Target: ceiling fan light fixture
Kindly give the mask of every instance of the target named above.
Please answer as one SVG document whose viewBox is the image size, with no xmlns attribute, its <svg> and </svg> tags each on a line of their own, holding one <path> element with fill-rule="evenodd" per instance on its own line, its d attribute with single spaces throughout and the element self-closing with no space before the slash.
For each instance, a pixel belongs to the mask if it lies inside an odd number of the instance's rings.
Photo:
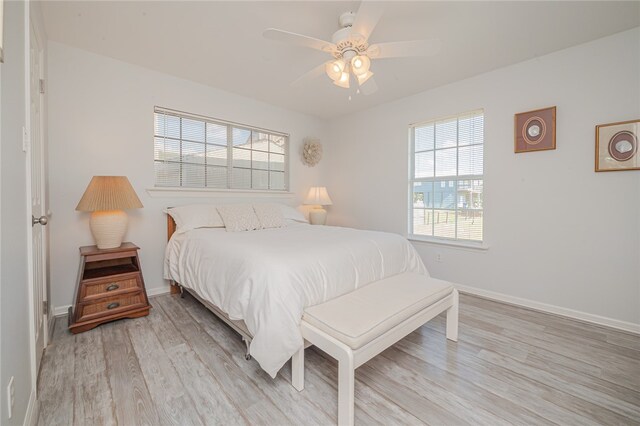
<svg viewBox="0 0 640 426">
<path fill-rule="evenodd" d="M 334 61 L 328 62 L 325 69 L 327 74 L 331 79 L 335 81 L 341 78 L 341 76 L 346 67 L 346 63 L 341 59 L 339 59 Z"/>
<path fill-rule="evenodd" d="M 359 86 L 362 86 L 369 78 L 373 76 L 373 72 L 369 71 L 366 72 L 366 73 L 358 75 L 356 75 L 356 77 L 358 81 Z"/>
<path fill-rule="evenodd" d="M 351 68 L 356 76 L 364 75 L 369 72 L 370 64 L 370 59 L 365 55 L 359 55 L 352 58 L 351 63 Z"/>
<path fill-rule="evenodd" d="M 350 76 L 348 72 L 342 72 L 341 77 L 340 75 L 339 79 L 334 80 L 334 84 L 340 87 L 349 89 L 349 84 Z"/>
</svg>

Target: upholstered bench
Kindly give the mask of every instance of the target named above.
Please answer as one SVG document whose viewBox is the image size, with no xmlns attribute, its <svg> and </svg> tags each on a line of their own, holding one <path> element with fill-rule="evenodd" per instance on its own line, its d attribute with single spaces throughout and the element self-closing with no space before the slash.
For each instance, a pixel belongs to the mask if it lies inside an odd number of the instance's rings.
<svg viewBox="0 0 640 426">
<path fill-rule="evenodd" d="M 354 370 L 442 312 L 447 311 L 446 338 L 457 342 L 458 328 L 458 293 L 450 282 L 412 273 L 404 273 L 375 282 L 332 300 L 305 309 L 301 324 L 301 332 L 305 339 L 338 360 L 338 424 L 351 426 L 354 422 Z M 292 357 L 292 384 L 300 392 L 304 387 L 304 347 Z"/>
</svg>

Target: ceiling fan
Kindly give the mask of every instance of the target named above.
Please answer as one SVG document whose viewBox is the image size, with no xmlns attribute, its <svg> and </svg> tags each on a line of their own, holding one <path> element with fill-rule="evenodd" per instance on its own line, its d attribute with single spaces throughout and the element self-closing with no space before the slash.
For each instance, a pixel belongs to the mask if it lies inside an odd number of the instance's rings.
<svg viewBox="0 0 640 426">
<path fill-rule="evenodd" d="M 369 45 L 368 40 L 383 13 L 383 6 L 380 2 L 363 1 L 357 13 L 351 12 L 344 12 L 339 19 L 340 29 L 333 34 L 331 42 L 279 29 L 271 28 L 267 29 L 262 33 L 265 38 L 311 48 L 325 52 L 334 58 L 317 66 L 294 81 L 293 86 L 301 85 L 325 73 L 337 86 L 348 89 L 352 80 L 358 85 L 358 91 L 366 95 L 374 93 L 378 88 L 371 70 L 371 59 L 424 56 L 433 56 L 439 52 L 441 44 L 439 39 L 420 40 L 380 43 Z"/>
</svg>

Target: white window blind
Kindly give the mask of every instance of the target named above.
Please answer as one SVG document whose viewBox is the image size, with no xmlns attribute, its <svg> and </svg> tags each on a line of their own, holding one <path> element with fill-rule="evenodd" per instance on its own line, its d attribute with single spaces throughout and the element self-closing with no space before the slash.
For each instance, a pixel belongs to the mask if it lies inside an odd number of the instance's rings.
<svg viewBox="0 0 640 426">
<path fill-rule="evenodd" d="M 483 111 L 479 110 L 453 117 L 431 121 L 415 125 L 410 127 L 411 141 L 410 159 L 411 165 L 410 180 L 409 184 L 410 206 L 409 234 L 414 236 L 431 237 L 438 239 L 477 241 L 483 241 L 483 164 L 484 118 Z"/>
<path fill-rule="evenodd" d="M 156 107 L 154 111 L 154 146 L 155 186 L 162 187 L 210 188 L 225 189 L 249 189 L 283 191 L 288 189 L 288 135 L 280 133 Z"/>
</svg>

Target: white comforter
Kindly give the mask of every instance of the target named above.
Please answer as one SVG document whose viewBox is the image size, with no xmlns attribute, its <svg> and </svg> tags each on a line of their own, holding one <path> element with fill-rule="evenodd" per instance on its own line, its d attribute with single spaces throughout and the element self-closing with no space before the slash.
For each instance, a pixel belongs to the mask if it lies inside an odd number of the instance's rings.
<svg viewBox="0 0 640 426">
<path fill-rule="evenodd" d="M 164 275 L 197 292 L 202 298 L 219 307 L 233 319 L 244 320 L 253 337 L 249 352 L 273 378 L 282 366 L 304 344 L 299 328 L 304 308 L 329 300 L 372 282 L 407 271 L 428 274 L 419 256 L 407 240 L 396 234 L 357 230 L 348 228 L 300 224 L 284 228 L 242 232 L 226 232 L 224 228 L 202 228 L 173 236 L 166 249 Z"/>
</svg>

